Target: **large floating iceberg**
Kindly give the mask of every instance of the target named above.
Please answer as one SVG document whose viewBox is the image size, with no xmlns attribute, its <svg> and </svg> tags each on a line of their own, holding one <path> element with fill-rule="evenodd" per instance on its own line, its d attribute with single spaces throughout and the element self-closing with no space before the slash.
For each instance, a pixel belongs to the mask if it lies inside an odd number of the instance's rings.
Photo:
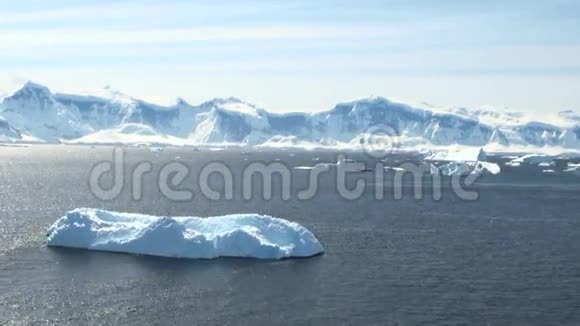
<svg viewBox="0 0 580 326">
<path fill-rule="evenodd" d="M 204 218 L 196 217 L 165 217 L 137 214 L 113 212 L 104 210 L 81 208 L 69 212 L 54 223 L 48 230 L 48 246 L 57 247 L 67 247 L 168 257 L 189 258 L 244 257 L 266 259 L 279 259 L 293 257 L 308 257 L 323 253 L 324 249 L 312 232 L 297 223 L 278 218 L 254 214 L 239 214 Z"/>
</svg>

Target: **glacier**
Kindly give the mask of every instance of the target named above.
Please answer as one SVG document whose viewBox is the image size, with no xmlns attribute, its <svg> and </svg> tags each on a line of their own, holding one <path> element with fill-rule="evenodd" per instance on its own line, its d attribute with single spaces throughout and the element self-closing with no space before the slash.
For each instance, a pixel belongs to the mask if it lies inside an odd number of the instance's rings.
<svg viewBox="0 0 580 326">
<path fill-rule="evenodd" d="M 330 110 L 313 113 L 273 113 L 236 98 L 214 99 L 195 106 L 181 99 L 167 106 L 150 103 L 124 94 L 109 87 L 92 93 L 72 94 L 54 93 L 47 86 L 29 82 L 12 94 L 0 99 L 0 142 L 108 144 L 127 144 L 142 143 L 162 145 L 196 146 L 200 145 L 219 146 L 229 145 L 246 146 L 350 149 L 355 148 L 367 148 L 372 142 L 392 138 L 397 146 L 410 148 L 489 147 L 501 149 L 524 148 L 526 152 L 543 151 L 553 148 L 580 151 L 580 116 L 570 110 L 557 113 L 547 122 L 536 121 L 525 114 L 506 110 L 418 107 L 395 102 L 381 97 L 372 97 L 338 104 Z M 382 129 L 388 129 L 392 134 L 381 134 Z"/>
<path fill-rule="evenodd" d="M 274 217 L 254 214 L 238 214 L 203 218 L 199 217 L 170 217 L 118 212 L 88 208 L 79 208 L 68 212 L 47 229 L 48 247 L 62 247 L 178 258 L 192 258 L 243 257 L 263 259 L 279 259 L 295 257 L 308 257 L 323 254 L 324 248 L 312 232 L 298 223 Z"/>
</svg>

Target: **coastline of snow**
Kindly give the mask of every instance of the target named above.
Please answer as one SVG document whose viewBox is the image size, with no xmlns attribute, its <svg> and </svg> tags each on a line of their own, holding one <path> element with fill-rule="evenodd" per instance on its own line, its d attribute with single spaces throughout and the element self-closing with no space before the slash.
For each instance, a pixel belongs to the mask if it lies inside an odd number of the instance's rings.
<svg viewBox="0 0 580 326">
<path fill-rule="evenodd" d="M 314 234 L 300 224 L 283 219 L 255 214 L 238 214 L 203 218 L 199 217 L 166 217 L 128 213 L 123 213 L 87 208 L 80 208 L 68 212 L 48 228 L 48 247 L 66 247 L 93 250 L 178 258 L 192 258 L 243 257 L 263 259 L 279 259 L 295 257 L 310 257 L 323 253 L 324 249 Z"/>
<path fill-rule="evenodd" d="M 369 97 L 341 103 L 320 112 L 273 113 L 236 98 L 216 98 L 194 106 L 179 98 L 174 104 L 155 104 L 126 95 L 109 87 L 100 91 L 81 94 L 65 94 L 51 91 L 48 87 L 32 82 L 28 82 L 19 89 L 0 100 L 0 141 L 87 144 L 121 144 L 150 143 L 181 146 L 194 145 L 230 145 L 278 148 L 365 150 L 376 156 L 391 151 L 426 148 L 435 151 L 442 149 L 449 152 L 448 161 L 458 161 L 469 153 L 453 153 L 453 147 L 483 148 L 489 152 L 519 152 L 523 153 L 580 151 L 580 119 L 577 113 L 570 111 L 558 112 L 556 119 L 546 120 L 547 116 L 542 114 L 542 121 L 537 121 L 522 113 L 497 111 L 485 108 L 474 109 L 462 108 L 443 110 L 424 105 L 412 106 L 379 97 Z"/>
</svg>

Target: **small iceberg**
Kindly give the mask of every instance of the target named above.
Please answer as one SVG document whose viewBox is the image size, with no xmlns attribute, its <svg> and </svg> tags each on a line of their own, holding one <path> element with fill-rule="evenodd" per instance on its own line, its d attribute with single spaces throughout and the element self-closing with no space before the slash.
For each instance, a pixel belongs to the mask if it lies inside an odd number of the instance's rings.
<svg viewBox="0 0 580 326">
<path fill-rule="evenodd" d="M 501 169 L 498 164 L 487 161 L 487 155 L 483 149 L 484 148 L 473 147 L 471 148 L 466 148 L 454 151 L 440 152 L 432 154 L 424 159 L 425 161 L 444 162 L 444 164 L 437 166 L 431 164 L 430 168 L 431 174 L 435 175 L 440 174 L 444 176 L 463 176 L 473 174 L 481 174 L 488 173 L 493 175 L 497 175 L 501 173 Z"/>
<path fill-rule="evenodd" d="M 440 174 L 446 176 L 461 176 L 473 174 L 477 174 L 490 173 L 494 175 L 497 175 L 502 171 L 498 164 L 487 161 L 487 155 L 483 149 L 484 148 L 473 147 L 471 148 L 466 148 L 454 151 L 445 151 L 432 154 L 424 159 L 425 161 L 446 162 L 442 165 L 438 166 L 431 164 L 431 174 Z"/>
<path fill-rule="evenodd" d="M 493 175 L 497 175 L 501 173 L 501 168 L 495 163 L 480 161 L 476 162 L 451 162 L 438 167 L 438 172 L 445 176 L 463 176 L 473 174 L 478 174 L 489 173 Z M 436 170 L 432 167 L 431 172 L 433 175 Z"/>
<path fill-rule="evenodd" d="M 555 162 L 551 161 L 552 162 L 542 162 L 537 165 L 540 167 L 550 167 L 555 166 Z"/>
<path fill-rule="evenodd" d="M 245 257 L 263 259 L 278 259 L 294 257 L 310 257 L 323 253 L 324 249 L 313 233 L 298 223 L 278 218 L 254 214 L 237 214 L 204 218 L 198 217 L 164 217 L 148 215 L 116 212 L 87 208 L 80 208 L 69 212 L 54 223 L 48 230 L 48 247 L 66 247 L 93 250 L 178 258 L 190 258 Z"/>
</svg>

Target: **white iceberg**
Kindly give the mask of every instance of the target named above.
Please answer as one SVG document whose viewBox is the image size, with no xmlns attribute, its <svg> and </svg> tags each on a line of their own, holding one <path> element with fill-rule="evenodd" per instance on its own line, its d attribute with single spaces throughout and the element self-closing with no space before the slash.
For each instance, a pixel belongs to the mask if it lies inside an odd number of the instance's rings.
<svg viewBox="0 0 580 326">
<path fill-rule="evenodd" d="M 502 171 L 498 164 L 486 161 L 488 156 L 482 148 L 474 147 L 451 151 L 445 151 L 432 154 L 425 158 L 425 162 L 434 161 L 446 162 L 445 164 L 438 166 L 431 164 L 430 169 L 430 173 L 434 175 L 440 174 L 446 176 L 477 174 L 488 173 L 495 175 L 499 174 Z"/>
<path fill-rule="evenodd" d="M 249 257 L 263 259 L 278 259 L 294 257 L 309 257 L 323 253 L 324 249 L 314 234 L 298 223 L 278 218 L 254 214 L 239 214 L 204 218 L 198 217 L 164 217 L 138 214 L 114 212 L 96 209 L 80 208 L 69 212 L 54 223 L 48 230 L 48 246 L 78 248 L 91 250 L 117 252 L 157 256 L 183 258 Z"/>
</svg>

